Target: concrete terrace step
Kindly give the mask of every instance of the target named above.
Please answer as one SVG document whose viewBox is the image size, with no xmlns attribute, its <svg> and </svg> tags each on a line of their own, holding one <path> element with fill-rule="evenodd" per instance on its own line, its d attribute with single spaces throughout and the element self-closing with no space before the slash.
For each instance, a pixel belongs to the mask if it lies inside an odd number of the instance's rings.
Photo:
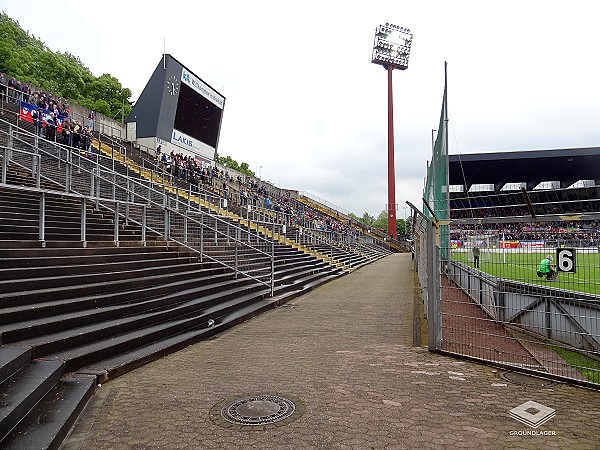
<svg viewBox="0 0 600 450">
<path fill-rule="evenodd" d="M 149 265 L 164 267 L 172 265 L 181 265 L 183 259 L 176 256 L 172 256 L 158 259 L 143 260 L 139 259 L 128 261 L 106 262 L 100 262 L 93 264 L 86 264 L 56 265 L 51 268 L 52 278 L 65 276 L 86 275 L 132 271 L 145 268 Z M 46 265 L 46 267 L 28 267 L 26 272 L 21 267 L 10 269 L 4 269 L 0 270 L 0 281 L 17 280 L 21 277 L 27 276 L 29 280 L 34 279 L 42 279 L 48 275 L 49 269 Z M 190 258 L 190 264 L 199 258 Z M 76 261 L 71 260 L 72 263 Z"/>
<path fill-rule="evenodd" d="M 79 284 L 68 283 L 70 277 L 64 277 L 53 279 L 35 280 L 33 288 L 27 291 L 11 290 L 3 285 L 8 282 L 0 284 L 5 292 L 0 293 L 0 308 L 5 308 L 28 304 L 40 303 L 50 299 L 61 300 L 75 297 L 104 294 L 119 291 L 126 291 L 139 288 L 159 285 L 169 282 L 191 278 L 195 278 L 201 275 L 202 263 L 194 264 L 195 268 L 184 265 L 175 265 L 162 268 L 161 267 L 137 270 L 131 272 L 124 272 L 86 275 L 77 275 L 70 278 L 74 280 L 79 277 Z M 27 281 L 19 280 L 11 283 L 12 288 L 21 287 L 27 287 Z"/>
<path fill-rule="evenodd" d="M 162 245 L 148 246 L 141 249 L 137 246 L 104 247 L 100 248 L 89 247 L 87 248 L 71 247 L 59 248 L 19 248 L 20 242 L 15 242 L 14 248 L 4 248 L 0 249 L 0 258 L 34 258 L 38 260 L 47 259 L 52 262 L 54 260 L 50 258 L 65 257 L 103 257 L 108 256 L 122 258 L 127 255 L 140 253 L 145 254 L 159 252 L 166 252 L 178 255 L 194 254 L 186 249 L 180 251 L 177 247 Z"/>
<path fill-rule="evenodd" d="M 3 294 L 17 293 L 21 294 L 24 290 L 35 291 L 76 287 L 84 287 L 91 284 L 112 283 L 127 281 L 132 279 L 149 278 L 160 275 L 167 276 L 171 274 L 192 273 L 205 268 L 202 263 L 183 261 L 179 257 L 176 261 L 169 260 L 169 264 L 146 267 L 141 267 L 135 263 L 130 267 L 112 271 L 110 265 L 106 264 L 101 267 L 94 266 L 96 272 L 81 273 L 63 274 L 49 274 L 47 269 L 44 269 L 46 276 L 30 278 L 4 280 L 0 285 L 0 306 L 4 305 Z"/>
<path fill-rule="evenodd" d="M 0 445 L 2 440 L 17 424 L 25 415 L 58 381 L 62 376 L 64 372 L 64 364 L 60 361 L 54 361 L 34 360 L 0 384 L 0 391 L 3 397 L 0 407 Z"/>
<path fill-rule="evenodd" d="M 54 358 L 58 360 L 64 360 L 68 371 L 75 370 L 113 356 L 117 354 L 121 354 L 186 331 L 199 328 L 208 328 L 211 320 L 217 323 L 226 315 L 250 303 L 262 300 L 269 294 L 269 288 L 262 289 L 224 302 L 207 309 L 198 315 L 157 324 L 87 344 L 81 345 L 75 348 L 62 351 L 48 355 L 48 358 Z"/>
<path fill-rule="evenodd" d="M 125 253 L 119 256 L 118 260 L 113 262 L 105 262 L 108 258 L 104 255 L 83 255 L 85 254 L 66 256 L 51 256 L 42 252 L 38 252 L 40 256 L 20 257 L 5 257 L 4 253 L 0 249 L 0 278 L 3 271 L 8 271 L 12 269 L 17 269 L 23 271 L 23 269 L 31 270 L 40 269 L 63 267 L 73 268 L 79 266 L 88 266 L 92 267 L 96 265 L 109 264 L 122 264 L 138 262 L 152 262 L 167 261 L 172 259 L 176 259 L 180 256 L 175 252 L 164 251 Z M 75 262 L 79 263 L 76 265 L 72 264 Z M 198 260 L 198 255 L 194 257 Z M 117 259 L 116 255 L 113 259 Z"/>
<path fill-rule="evenodd" d="M 261 299 L 221 316 L 211 315 L 214 324 L 210 327 L 206 321 L 206 326 L 187 330 L 156 342 L 117 355 L 91 364 L 79 370 L 78 373 L 86 373 L 104 376 L 112 379 L 151 361 L 213 336 L 225 330 L 266 310 L 276 306 L 272 299 Z M 269 292 L 264 288 L 262 293 L 265 295 Z"/>
<path fill-rule="evenodd" d="M 81 297 L 75 296 L 57 300 L 51 300 L 43 296 L 40 301 L 29 304 L 20 304 L 0 309 L 0 316 L 3 324 L 39 320 L 69 313 L 76 314 L 84 310 L 131 303 L 148 300 L 176 292 L 185 290 L 192 286 L 201 288 L 207 285 L 234 279 L 234 275 L 222 268 L 213 269 L 209 268 L 202 272 L 196 272 L 197 278 L 186 277 L 174 279 L 166 279 L 159 277 L 158 282 L 145 286 L 137 286 L 133 289 L 129 289 L 125 291 L 116 291 L 109 289 L 102 294 L 94 293 Z M 0 329 L 0 337 L 3 330 L 10 330 L 14 328 L 10 325 L 2 325 Z"/>
<path fill-rule="evenodd" d="M 222 286 L 207 293 L 201 292 L 197 289 L 187 291 L 180 294 L 174 294 L 169 298 L 162 297 L 153 303 L 158 303 L 156 308 L 147 307 L 147 308 L 124 317 L 113 314 L 100 320 L 88 321 L 88 324 L 65 329 L 62 321 L 58 321 L 54 332 L 34 336 L 14 343 L 14 345 L 29 346 L 33 347 L 34 357 L 38 358 L 64 349 L 77 347 L 82 343 L 88 343 L 105 338 L 107 336 L 114 336 L 138 329 L 180 318 L 201 314 L 203 310 L 237 297 L 257 291 L 260 287 L 254 283 L 242 287 L 238 285 L 225 291 Z"/>
<path fill-rule="evenodd" d="M 14 374 L 32 360 L 32 353 L 30 347 L 6 346 L 2 346 L 0 349 L 0 384 Z"/>
<path fill-rule="evenodd" d="M 96 380 L 94 376 L 77 374 L 65 376 L 55 384 L 52 388 L 41 400 L 0 443 L 1 448 L 8 450 L 55 449 L 59 447 L 89 399 L 94 394 Z"/>
</svg>

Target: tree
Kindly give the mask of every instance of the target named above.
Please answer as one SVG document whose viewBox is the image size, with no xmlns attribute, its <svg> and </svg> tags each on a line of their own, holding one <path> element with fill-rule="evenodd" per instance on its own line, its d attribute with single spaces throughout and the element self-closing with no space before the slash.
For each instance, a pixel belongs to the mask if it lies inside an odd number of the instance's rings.
<svg viewBox="0 0 600 450">
<path fill-rule="evenodd" d="M 410 221 L 403 219 L 397 219 L 397 234 L 398 236 L 402 236 L 402 235 L 406 236 L 410 234 L 410 229 L 411 225 Z"/>
<path fill-rule="evenodd" d="M 229 156 L 222 157 L 217 155 L 217 162 L 220 164 L 249 176 L 255 176 L 255 173 L 250 170 L 248 163 L 244 162 L 240 164 Z"/>
<path fill-rule="evenodd" d="M 13 20 L 4 13 L 0 13 L 0 71 L 18 79 L 23 82 L 27 82 L 58 97 L 61 97 L 85 107 L 96 110 L 109 117 L 115 117 L 119 115 L 127 116 L 131 110 L 131 92 L 129 88 L 124 88 L 118 80 L 109 74 L 104 74 L 99 77 L 95 77 L 77 56 L 67 53 L 53 52 L 41 41 L 30 35 L 21 28 L 17 21 Z"/>
<path fill-rule="evenodd" d="M 388 216 L 387 211 L 383 210 L 379 214 L 377 218 L 373 221 L 371 226 L 374 228 L 382 230 L 387 233 L 388 229 Z"/>
</svg>

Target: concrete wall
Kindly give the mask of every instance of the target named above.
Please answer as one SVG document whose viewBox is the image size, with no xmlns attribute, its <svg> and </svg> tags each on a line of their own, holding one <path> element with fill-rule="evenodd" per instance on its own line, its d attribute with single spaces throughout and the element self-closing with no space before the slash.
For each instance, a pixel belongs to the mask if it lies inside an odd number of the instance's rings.
<svg viewBox="0 0 600 450">
<path fill-rule="evenodd" d="M 95 114 L 94 127 L 94 131 L 99 132 L 112 137 L 118 137 L 122 139 L 126 138 L 125 128 L 120 121 L 120 116 L 118 121 L 96 112 Z M 70 103 L 71 118 L 81 122 L 84 126 L 88 125 L 88 116 L 91 111 L 87 108 L 83 107 L 76 104 Z"/>
</svg>

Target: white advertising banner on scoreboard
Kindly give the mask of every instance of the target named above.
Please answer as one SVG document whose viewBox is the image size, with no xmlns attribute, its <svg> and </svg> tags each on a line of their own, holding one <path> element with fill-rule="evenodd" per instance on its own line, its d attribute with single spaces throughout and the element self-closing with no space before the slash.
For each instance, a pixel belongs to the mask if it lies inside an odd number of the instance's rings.
<svg viewBox="0 0 600 450">
<path fill-rule="evenodd" d="M 173 128 L 171 139 L 171 143 L 172 143 L 190 152 L 194 153 L 211 160 L 215 158 L 215 149 L 197 139 L 195 139 L 186 134 L 179 131 Z"/>
<path fill-rule="evenodd" d="M 213 89 L 207 85 L 201 80 L 196 77 L 190 72 L 183 68 L 181 78 L 182 82 L 190 87 L 207 99 L 220 108 L 223 109 L 224 103 L 224 97 L 222 96 Z"/>
</svg>

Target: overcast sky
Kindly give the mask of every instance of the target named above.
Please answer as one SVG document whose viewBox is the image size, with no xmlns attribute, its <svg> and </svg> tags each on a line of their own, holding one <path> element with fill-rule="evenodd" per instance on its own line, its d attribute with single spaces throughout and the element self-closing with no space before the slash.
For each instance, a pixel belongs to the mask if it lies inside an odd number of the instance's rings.
<svg viewBox="0 0 600 450">
<path fill-rule="evenodd" d="M 449 131 L 450 153 L 466 153 L 600 146 L 600 70 L 598 22 L 600 6 L 597 1 L 384 1 L 243 1 L 117 1 L 87 2 L 64 0 L 53 5 L 37 0 L 0 0 L 1 9 L 54 51 L 76 54 L 95 76 L 108 72 L 132 90 L 135 102 L 162 56 L 164 39 L 167 52 L 227 97 L 218 153 L 245 163 L 279 186 L 311 193 L 360 216 L 366 211 L 377 217 L 387 202 L 387 81 L 385 69 L 370 62 L 375 26 L 388 22 L 409 28 L 414 34 L 408 70 L 394 72 L 394 92 L 396 199 L 399 205 L 398 218 L 403 218 L 406 200 L 420 207 L 427 160 L 431 159 L 431 131 L 438 126 L 443 91 L 444 61 L 448 61 Z"/>
</svg>

